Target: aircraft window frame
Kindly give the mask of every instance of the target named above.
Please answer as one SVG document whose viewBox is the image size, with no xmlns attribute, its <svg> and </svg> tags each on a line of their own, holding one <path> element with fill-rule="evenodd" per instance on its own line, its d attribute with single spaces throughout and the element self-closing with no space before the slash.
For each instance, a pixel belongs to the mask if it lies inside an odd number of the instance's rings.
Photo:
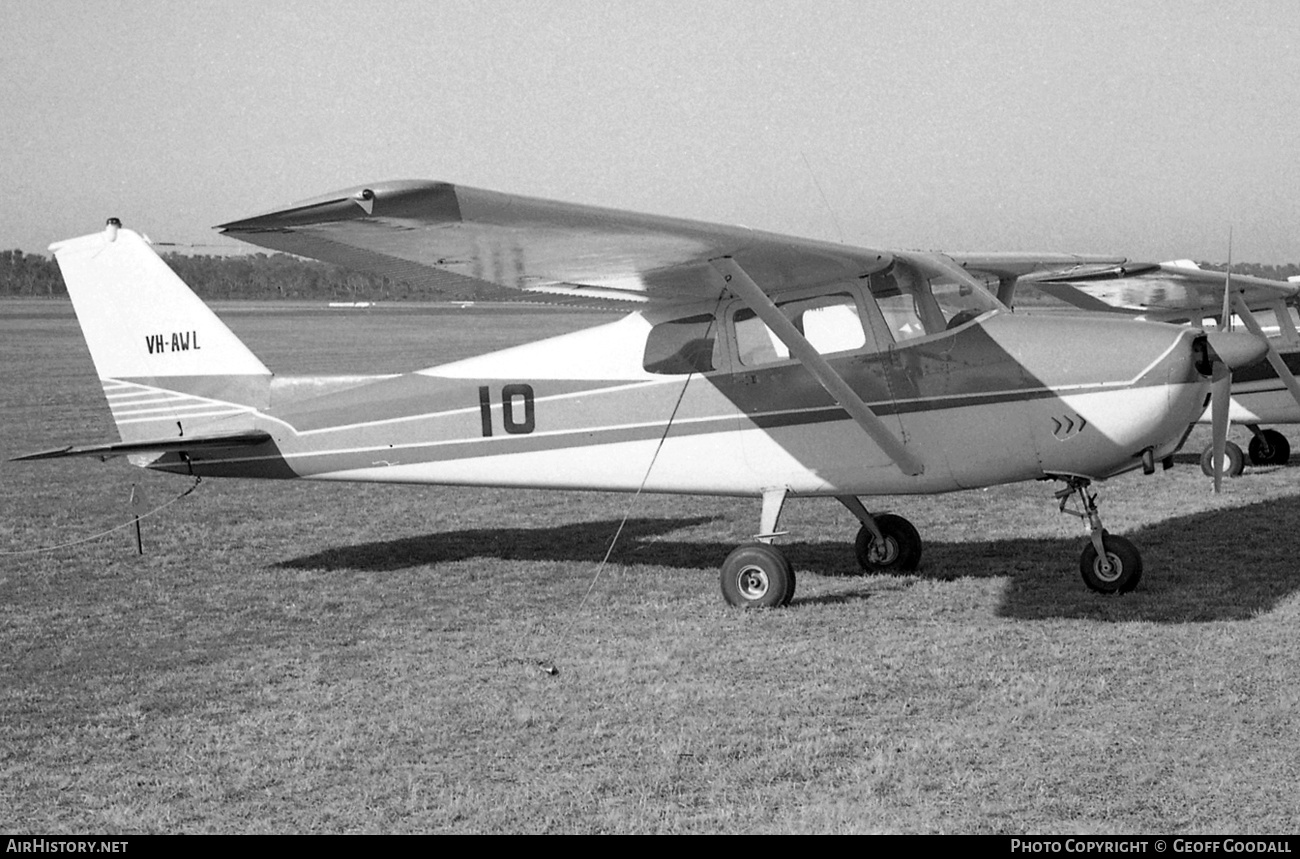
<svg viewBox="0 0 1300 859">
<path fill-rule="evenodd" d="M 941 301 L 936 291 L 948 298 L 950 293 L 976 295 L 976 291 L 968 284 L 959 281 L 933 277 L 911 264 L 896 262 L 894 266 L 865 278 L 869 295 L 879 311 L 882 327 L 880 336 L 889 338 L 893 347 L 900 347 L 937 340 L 1006 308 L 986 287 L 977 294 L 985 300 L 975 302 L 988 307 L 963 308 L 951 301 Z M 908 317 L 920 326 L 920 333 L 910 333 L 900 337 L 905 329 L 896 322 Z M 891 300 L 910 299 L 912 307 L 907 309 L 890 308 Z M 880 289 L 884 278 L 890 278 L 892 289 Z M 899 283 L 900 275 L 906 277 L 911 282 Z M 950 316 L 945 308 L 953 310 Z"/>
<path fill-rule="evenodd" d="M 710 310 L 664 319 L 654 323 L 647 335 L 642 357 L 642 367 L 646 372 L 658 375 L 681 375 L 715 372 L 723 362 L 721 353 L 726 349 L 720 332 L 721 326 L 716 315 Z M 703 336 L 690 336 L 697 333 Z"/>
<path fill-rule="evenodd" d="M 788 354 L 784 345 L 743 301 L 735 300 L 724 308 L 726 351 L 737 369 L 751 370 L 794 363 L 798 360 Z M 879 311 L 864 301 L 862 285 L 848 280 L 819 287 L 786 292 L 772 298 L 779 308 L 826 299 L 826 306 L 848 306 L 848 302 L 832 302 L 837 296 L 851 300 L 856 311 L 860 341 L 854 346 L 818 353 L 826 357 L 878 352 L 878 323 L 874 316 Z M 742 354 L 742 340 L 737 331 L 737 316 L 742 317 L 741 322 L 756 321 L 772 340 L 771 352 L 760 360 L 746 359 Z M 803 310 L 816 310 L 815 306 Z"/>
</svg>

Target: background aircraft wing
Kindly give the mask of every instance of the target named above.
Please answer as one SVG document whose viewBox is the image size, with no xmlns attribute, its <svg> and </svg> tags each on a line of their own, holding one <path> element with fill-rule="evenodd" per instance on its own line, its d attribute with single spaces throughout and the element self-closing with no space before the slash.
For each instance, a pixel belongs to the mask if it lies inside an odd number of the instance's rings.
<svg viewBox="0 0 1300 859">
<path fill-rule="evenodd" d="M 1025 277 L 1034 273 L 1055 274 L 1079 273 L 1085 274 L 1112 269 L 1127 262 L 1126 258 L 1113 256 L 1058 253 L 980 252 L 976 253 L 950 252 L 948 256 L 965 269 L 974 274 L 997 278 L 1001 280 Z"/>
<path fill-rule="evenodd" d="M 894 261 L 891 253 L 722 225 L 525 197 L 430 181 L 391 181 L 341 190 L 276 211 L 218 226 L 224 234 L 264 247 L 414 282 L 444 287 L 468 280 L 539 295 L 663 303 L 711 298 L 718 294 L 716 275 L 707 261 L 732 256 L 768 293 L 859 277 L 888 267 Z"/>
<path fill-rule="evenodd" d="M 1152 318 L 1189 319 L 1199 322 L 1200 318 L 1220 315 L 1224 299 L 1225 273 L 1201 269 L 1189 260 L 1164 263 L 1129 263 L 1090 270 L 1084 269 L 1031 273 L 1019 278 L 1020 285 L 1029 285 L 1077 306 L 1092 310 L 1104 310 L 1142 314 Z M 1233 274 L 1230 288 L 1252 309 L 1265 308 L 1296 297 L 1300 292 L 1300 283 Z"/>
</svg>

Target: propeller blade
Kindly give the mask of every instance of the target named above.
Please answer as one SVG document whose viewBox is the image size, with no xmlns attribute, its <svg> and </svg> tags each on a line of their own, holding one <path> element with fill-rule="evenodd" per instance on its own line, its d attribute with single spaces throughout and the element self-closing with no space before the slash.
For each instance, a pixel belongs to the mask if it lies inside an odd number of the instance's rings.
<svg viewBox="0 0 1300 859">
<path fill-rule="evenodd" d="M 1231 300 L 1232 241 L 1232 231 L 1230 226 L 1228 244 L 1228 257 L 1226 269 L 1221 321 L 1221 330 L 1232 331 Z"/>
<path fill-rule="evenodd" d="M 1211 386 L 1214 478 L 1214 491 L 1217 495 L 1221 490 L 1221 485 L 1224 469 L 1231 388 L 1231 371 L 1223 362 L 1216 360 Z"/>
</svg>

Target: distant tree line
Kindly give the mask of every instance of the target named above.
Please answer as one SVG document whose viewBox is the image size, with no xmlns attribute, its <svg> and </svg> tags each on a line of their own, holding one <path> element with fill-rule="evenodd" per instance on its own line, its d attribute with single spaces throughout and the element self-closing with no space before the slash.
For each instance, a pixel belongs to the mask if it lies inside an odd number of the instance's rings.
<svg viewBox="0 0 1300 859">
<path fill-rule="evenodd" d="M 257 254 L 241 256 L 195 256 L 168 252 L 162 258 L 203 299 L 283 299 L 341 301 L 498 300 L 503 297 L 502 290 L 468 284 L 444 288 L 412 285 L 386 277 L 354 272 L 337 266 L 282 254 Z M 61 296 L 67 294 L 57 264 L 48 257 L 12 250 L 0 252 L 0 296 Z M 1279 280 L 1300 274 L 1300 263 L 1277 265 L 1234 263 L 1232 272 Z M 1222 270 L 1223 264 L 1199 263 L 1203 268 Z"/>
<path fill-rule="evenodd" d="M 162 257 L 183 281 L 204 299 L 226 299 L 356 301 L 479 300 L 502 297 L 486 284 L 481 288 L 468 284 L 445 288 L 412 285 L 382 276 L 358 273 L 333 265 L 282 254 L 257 254 L 238 256 L 189 255 L 165 252 Z M 0 296 L 23 296 L 38 297 L 67 295 L 57 264 L 48 257 L 10 250 L 0 252 Z"/>
</svg>

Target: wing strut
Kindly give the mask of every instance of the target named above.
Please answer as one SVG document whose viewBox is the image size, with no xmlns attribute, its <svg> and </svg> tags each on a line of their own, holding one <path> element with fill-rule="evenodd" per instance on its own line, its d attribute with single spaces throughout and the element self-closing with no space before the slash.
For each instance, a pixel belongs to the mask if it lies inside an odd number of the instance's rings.
<svg viewBox="0 0 1300 859">
<path fill-rule="evenodd" d="M 1267 359 L 1286 387 L 1297 404 L 1300 404 L 1300 383 L 1286 365 L 1284 360 L 1271 340 L 1264 335 L 1260 325 L 1240 293 L 1232 293 L 1232 302 L 1237 314 L 1241 317 L 1247 328 L 1251 333 L 1264 339 L 1267 345 Z M 1283 316 L 1279 316 L 1279 329 L 1283 324 L 1282 320 Z"/>
<path fill-rule="evenodd" d="M 845 409 L 867 434 L 907 476 L 917 476 L 924 471 L 923 463 L 916 458 L 817 351 L 733 258 L 723 257 L 709 261 L 722 280 L 721 287 L 735 293 L 788 348 L 791 354 L 808 370 L 839 405 Z"/>
</svg>

